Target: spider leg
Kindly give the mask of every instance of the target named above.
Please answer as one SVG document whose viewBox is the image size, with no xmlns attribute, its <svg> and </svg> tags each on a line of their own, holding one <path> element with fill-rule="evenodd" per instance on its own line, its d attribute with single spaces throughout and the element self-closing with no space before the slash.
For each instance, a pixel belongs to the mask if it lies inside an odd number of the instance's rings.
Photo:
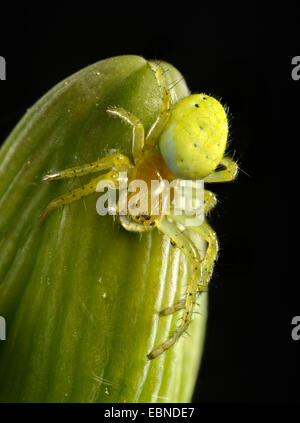
<svg viewBox="0 0 300 423">
<path fill-rule="evenodd" d="M 66 178 L 72 178 L 82 176 L 91 173 L 97 172 L 111 168 L 129 168 L 130 164 L 128 157 L 122 154 L 118 153 L 113 155 L 104 157 L 94 162 L 70 168 L 63 170 L 50 174 L 46 174 L 43 178 L 44 181 L 51 181 L 58 180 Z"/>
<path fill-rule="evenodd" d="M 48 215 L 54 210 L 63 206 L 69 204 L 93 193 L 96 192 L 97 185 L 101 180 L 106 181 L 106 179 L 109 183 L 113 182 L 118 187 L 118 182 L 119 172 L 115 171 L 111 171 L 101 175 L 93 179 L 88 183 L 80 187 L 59 196 L 50 201 L 50 202 L 42 212 L 39 217 L 40 223 L 43 223 Z"/>
<path fill-rule="evenodd" d="M 196 289 L 195 287 L 196 279 L 190 282 L 187 291 L 185 302 L 181 301 L 174 305 L 162 311 L 160 314 L 165 315 L 171 314 L 181 309 L 184 309 L 184 311 L 181 324 L 171 337 L 159 347 L 146 356 L 150 359 L 155 358 L 171 347 L 186 331 L 191 321 L 192 315 L 194 311 L 195 302 L 197 295 L 204 291 L 210 279 L 218 252 L 218 243 L 215 231 L 204 221 L 200 226 L 192 227 L 188 227 L 188 229 L 197 233 L 203 237 L 208 243 L 208 247 L 203 261 L 201 265 L 201 278 L 199 278 L 199 282 Z M 180 224 L 184 225 L 185 220 L 185 216 L 172 216 L 172 219 L 176 220 Z M 190 297 L 193 299 L 193 303 L 187 304 L 187 303 Z"/>
<path fill-rule="evenodd" d="M 166 308 L 160 311 L 160 316 L 167 316 L 172 314 L 176 312 L 177 311 L 181 310 L 185 308 L 185 300 L 180 300 L 172 306 Z"/>
<path fill-rule="evenodd" d="M 172 101 L 170 92 L 168 88 L 168 85 L 163 68 L 159 64 L 154 62 L 148 61 L 148 65 L 154 74 L 161 91 L 162 96 L 161 109 L 158 116 L 156 120 L 150 129 L 147 135 L 146 140 L 146 144 L 150 146 L 154 146 L 162 130 L 170 117 L 172 105 Z"/>
<path fill-rule="evenodd" d="M 161 66 L 157 62 L 148 61 L 147 63 L 154 75 L 161 90 L 162 99 L 160 112 L 157 118 L 151 127 L 145 139 L 143 124 L 136 116 L 122 108 L 114 107 L 109 107 L 107 110 L 108 113 L 121 119 L 133 127 L 133 136 L 132 151 L 135 164 L 142 154 L 145 142 L 149 147 L 154 146 L 160 134 L 168 120 L 171 114 L 172 102 L 171 94 L 169 90 L 167 80 L 165 76 L 165 72 Z"/>
<path fill-rule="evenodd" d="M 210 226 L 207 222 L 203 222 L 200 226 L 187 226 L 188 229 L 198 234 L 205 239 L 208 244 L 205 256 L 202 263 L 202 275 L 200 284 L 198 285 L 198 289 L 199 293 L 203 292 L 207 286 L 211 276 L 213 270 L 214 264 L 217 258 L 218 252 L 218 242 L 216 234 L 214 230 Z M 183 215 L 171 215 L 172 220 L 185 226 L 187 218 Z"/>
<path fill-rule="evenodd" d="M 129 215 L 119 215 L 120 222 L 123 227 L 128 231 L 135 232 L 144 232 L 151 231 L 153 228 L 153 226 L 149 226 L 144 224 L 133 222 Z"/>
<path fill-rule="evenodd" d="M 216 196 L 213 192 L 206 190 L 204 190 L 204 211 L 205 215 L 216 205 L 217 201 Z M 166 316 L 174 313 L 185 308 L 185 300 L 180 300 L 182 301 L 179 301 L 173 305 L 162 310 L 160 313 L 161 316 Z M 205 263 L 206 257 L 206 255 L 203 262 L 203 267 L 206 267 Z M 207 240 L 204 235 L 200 234 L 201 235 L 202 235 L 204 239 L 208 242 L 208 238 Z M 177 218 L 172 215 L 172 219 L 175 220 Z M 178 223 L 182 223 L 184 222 L 180 222 Z M 190 226 L 189 229 L 191 229 Z"/>
<path fill-rule="evenodd" d="M 198 250 L 189 238 L 183 233 L 179 229 L 175 223 L 170 221 L 165 217 L 160 221 L 157 222 L 157 228 L 166 235 L 181 249 L 193 266 L 193 270 L 191 276 L 187 289 L 183 314 L 180 325 L 166 341 L 147 355 L 147 359 L 154 359 L 170 348 L 186 331 L 191 323 L 193 311 L 195 306 L 199 281 L 201 280 L 201 259 Z"/>
<path fill-rule="evenodd" d="M 223 170 L 215 171 L 210 174 L 205 178 L 204 177 L 204 182 L 213 183 L 223 182 L 227 182 L 231 181 L 236 177 L 238 170 L 238 165 L 233 160 L 228 157 L 223 157 L 223 158 L 220 163 L 220 165 L 224 166 L 226 168 Z"/>
<path fill-rule="evenodd" d="M 214 208 L 217 202 L 217 200 L 216 195 L 212 192 L 208 190 L 204 190 L 204 214 L 206 215 L 210 212 L 212 208 Z"/>
<path fill-rule="evenodd" d="M 133 158 L 135 163 L 140 159 L 143 153 L 144 145 L 144 127 L 142 123 L 138 117 L 127 111 L 123 108 L 113 107 L 109 107 L 106 112 L 111 115 L 119 118 L 131 126 L 133 131 L 132 134 L 132 152 Z"/>
</svg>

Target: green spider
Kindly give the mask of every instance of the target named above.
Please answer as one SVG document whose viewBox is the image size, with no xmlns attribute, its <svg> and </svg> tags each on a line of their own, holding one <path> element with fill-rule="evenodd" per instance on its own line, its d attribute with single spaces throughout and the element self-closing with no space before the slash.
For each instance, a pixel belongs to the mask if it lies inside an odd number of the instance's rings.
<svg viewBox="0 0 300 423">
<path fill-rule="evenodd" d="M 136 116 L 122 108 L 110 107 L 106 110 L 110 115 L 121 119 L 132 127 L 132 148 L 133 164 L 128 157 L 120 153 L 104 157 L 92 163 L 82 165 L 45 175 L 43 180 L 50 181 L 76 177 L 105 170 L 110 170 L 91 180 L 88 184 L 53 199 L 40 215 L 40 223 L 54 210 L 95 192 L 99 182 L 104 181 L 112 182 L 119 188 L 119 172 L 127 171 L 129 182 L 136 179 L 144 180 L 150 188 L 151 180 L 202 180 L 206 183 L 228 182 L 234 179 L 238 170 L 237 164 L 230 158 L 224 156 L 228 134 L 228 125 L 226 112 L 220 103 L 214 98 L 205 94 L 196 94 L 188 96 L 173 104 L 163 69 L 158 63 L 148 62 L 149 67 L 153 71 L 162 94 L 161 110 L 155 122 L 146 135 L 142 123 Z M 172 208 L 169 214 L 150 215 L 138 214 L 119 215 L 121 225 L 128 231 L 141 232 L 157 229 L 169 237 L 172 244 L 180 249 L 192 264 L 193 268 L 184 299 L 160 312 L 161 316 L 169 315 L 183 309 L 180 325 L 166 341 L 147 355 L 147 359 L 154 359 L 170 348 L 187 330 L 191 322 L 197 298 L 205 289 L 210 279 L 218 252 L 218 244 L 216 233 L 205 221 L 198 225 L 191 226 L 186 214 L 177 215 Z M 209 244 L 203 261 L 198 250 L 185 231 L 179 229 L 180 225 L 200 235 Z M 215 205 L 217 200 L 214 193 L 204 189 L 204 213 L 207 214 Z"/>
</svg>

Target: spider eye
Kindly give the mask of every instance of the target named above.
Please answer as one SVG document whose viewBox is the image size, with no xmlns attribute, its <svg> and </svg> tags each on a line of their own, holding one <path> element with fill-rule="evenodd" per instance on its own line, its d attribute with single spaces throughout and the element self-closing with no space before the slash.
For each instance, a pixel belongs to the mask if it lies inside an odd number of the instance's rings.
<svg viewBox="0 0 300 423">
<path fill-rule="evenodd" d="M 171 116 L 159 139 L 159 144 L 160 150 L 170 170 L 176 177 L 184 179 L 202 179 L 215 170 L 223 156 L 226 146 L 228 131 L 228 126 L 226 113 L 223 107 L 215 98 L 201 94 L 196 94 L 185 98 L 176 103 Z"/>
</svg>

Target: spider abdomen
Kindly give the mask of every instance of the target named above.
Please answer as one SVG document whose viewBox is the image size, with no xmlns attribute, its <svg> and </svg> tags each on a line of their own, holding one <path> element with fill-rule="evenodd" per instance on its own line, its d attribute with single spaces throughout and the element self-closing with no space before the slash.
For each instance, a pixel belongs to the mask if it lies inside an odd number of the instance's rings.
<svg viewBox="0 0 300 423">
<path fill-rule="evenodd" d="M 228 130 L 228 126 L 226 113 L 222 105 L 214 98 L 204 94 L 195 94 L 182 99 L 175 104 L 170 118 L 160 136 L 159 145 L 161 153 L 171 172 L 179 178 L 184 179 L 202 179 L 215 170 L 224 154 L 227 140 Z"/>
</svg>

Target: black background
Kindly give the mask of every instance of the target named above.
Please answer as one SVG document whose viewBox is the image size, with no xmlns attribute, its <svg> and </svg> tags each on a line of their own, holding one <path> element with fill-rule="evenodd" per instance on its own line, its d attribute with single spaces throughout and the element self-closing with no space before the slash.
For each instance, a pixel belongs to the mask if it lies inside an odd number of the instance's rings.
<svg viewBox="0 0 300 423">
<path fill-rule="evenodd" d="M 19 6 L 1 11 L 0 54 L 7 60 L 7 81 L 0 81 L 0 141 L 4 139 L 29 107 L 54 85 L 67 76 L 96 61 L 121 54 L 134 54 L 169 61 L 182 72 L 192 92 L 205 92 L 216 96 L 229 106 L 231 131 L 229 152 L 239 164 L 241 169 L 237 180 L 231 183 L 211 186 L 218 196 L 219 204 L 208 219 L 219 236 L 221 251 L 210 287 L 209 316 L 204 356 L 194 396 L 194 402 L 238 402 L 299 400 L 297 357 L 300 352 L 300 343 L 291 340 L 291 317 L 300 314 L 300 307 L 297 294 L 297 277 L 290 275 L 292 244 L 287 240 L 290 233 L 288 209 L 292 202 L 284 186 L 288 167 L 297 167 L 297 153 L 288 137 L 279 135 L 279 127 L 283 122 L 282 103 L 289 104 L 281 88 L 281 79 L 288 84 L 285 94 L 296 96 L 298 84 L 290 79 L 291 57 L 300 53 L 295 49 L 282 55 L 283 41 L 279 42 L 275 36 L 282 31 L 272 25 L 272 3 L 265 3 L 263 8 L 259 3 L 219 4 L 169 3 L 165 5 L 150 1 L 132 5 L 82 3 L 77 9 L 74 3 L 39 7 Z"/>
</svg>

